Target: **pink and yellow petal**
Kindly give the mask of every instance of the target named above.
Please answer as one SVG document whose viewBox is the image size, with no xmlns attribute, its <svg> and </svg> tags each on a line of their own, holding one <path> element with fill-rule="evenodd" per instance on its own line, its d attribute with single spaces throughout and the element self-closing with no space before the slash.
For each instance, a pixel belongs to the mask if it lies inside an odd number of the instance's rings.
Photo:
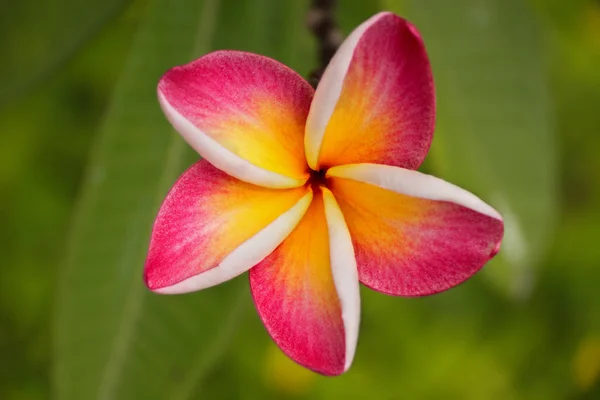
<svg viewBox="0 0 600 400">
<path fill-rule="evenodd" d="M 415 27 L 398 16 L 387 12 L 375 15 L 357 28 L 344 42 L 327 68 L 316 92 L 307 121 L 305 141 L 305 148 L 308 164 L 315 170 L 352 163 L 378 163 L 416 169 L 423 161 L 431 143 L 435 117 L 435 96 L 430 64 L 422 41 Z"/>
<path fill-rule="evenodd" d="M 153 227 L 148 255 L 145 267 L 145 282 L 151 290 L 167 294 L 188 292 L 215 285 L 243 273 L 259 262 L 278 246 L 293 229 L 307 210 L 312 198 L 312 192 L 306 187 L 283 190 L 275 190 L 252 185 L 238 180 L 217 169 L 203 159 L 184 173 L 172 188 L 160 209 Z"/>
<path fill-rule="evenodd" d="M 188 64 L 171 69 L 161 79 L 158 86 L 159 101 L 167 117 L 174 127 L 196 151 L 215 166 L 233 176 L 250 183 L 273 188 L 287 188 L 301 186 L 308 177 L 308 170 L 304 156 L 303 138 L 305 124 L 314 91 L 305 80 L 292 70 L 272 59 L 254 54 L 235 51 L 218 51 L 207 55 Z"/>
<path fill-rule="evenodd" d="M 358 333 L 360 314 L 360 300 L 357 274 L 350 237 L 341 213 L 331 193 L 326 189 L 321 193 L 316 193 L 311 205 L 301 222 L 276 250 L 250 271 L 251 288 L 257 310 L 274 341 L 293 360 L 310 369 L 325 375 L 339 375 L 350 367 L 354 354 Z"/>
<path fill-rule="evenodd" d="M 343 213 L 353 241 L 360 281 L 371 288 L 391 295 L 418 296 L 433 294 L 450 288 L 468 279 L 498 252 L 503 235 L 503 222 L 499 214 L 491 207 L 472 194 L 440 179 L 414 171 L 391 166 L 359 164 L 336 167 L 328 171 L 329 184 Z"/>
</svg>

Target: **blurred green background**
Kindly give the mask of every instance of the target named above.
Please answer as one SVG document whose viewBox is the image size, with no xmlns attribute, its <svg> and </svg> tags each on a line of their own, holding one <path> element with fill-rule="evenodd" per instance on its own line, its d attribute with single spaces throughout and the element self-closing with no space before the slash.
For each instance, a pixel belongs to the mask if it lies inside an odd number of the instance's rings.
<svg viewBox="0 0 600 400">
<path fill-rule="evenodd" d="M 600 1 L 585 0 L 338 0 L 338 20 L 345 33 L 380 9 L 391 10 L 412 20 L 423 34 L 432 61 L 438 96 L 438 129 L 424 169 L 471 190 L 500 210 L 506 218 L 506 235 L 502 253 L 471 281 L 443 294 L 421 299 L 393 298 L 363 289 L 362 329 L 354 365 L 348 373 L 335 379 L 318 376 L 289 362 L 272 343 L 254 312 L 245 276 L 215 288 L 184 296 L 162 297 L 147 293 L 140 278 L 149 232 L 158 205 L 175 179 L 196 157 L 169 127 L 155 99 L 155 83 L 165 70 L 218 48 L 243 49 L 275 57 L 305 75 L 316 66 L 315 44 L 304 24 L 309 0 L 0 0 L 0 247 L 4 259 L 0 271 L 0 399 L 326 399 L 349 398 L 414 399 L 600 399 L 600 156 Z"/>
</svg>

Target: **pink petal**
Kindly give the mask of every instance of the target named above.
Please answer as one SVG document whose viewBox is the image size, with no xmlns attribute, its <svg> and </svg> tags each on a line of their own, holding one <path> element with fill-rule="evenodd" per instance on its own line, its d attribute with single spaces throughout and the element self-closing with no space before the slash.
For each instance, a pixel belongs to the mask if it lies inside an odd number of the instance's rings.
<svg viewBox="0 0 600 400">
<path fill-rule="evenodd" d="M 238 180 L 215 168 L 206 161 L 201 160 L 184 173 L 172 188 L 160 209 L 153 228 L 144 274 L 147 286 L 154 291 L 168 294 L 189 292 L 215 285 L 239 275 L 258 263 L 276 248 L 294 228 L 306 211 L 312 199 L 312 192 L 306 187 L 284 190 L 275 190 L 256 186 Z"/>
<path fill-rule="evenodd" d="M 374 289 L 391 295 L 410 296 L 422 296 L 446 290 L 468 279 L 498 252 L 503 235 L 503 224 L 501 216 L 491 207 L 472 194 L 445 181 L 419 172 L 390 166 L 367 164 L 356 164 L 331 168 L 327 174 L 330 187 L 340 205 L 353 240 L 360 280 L 364 284 Z"/>
<path fill-rule="evenodd" d="M 351 163 L 378 163 L 416 169 L 424 160 L 432 139 L 435 115 L 435 95 L 430 65 L 422 40 L 414 26 L 396 15 L 387 12 L 377 14 L 362 24 L 345 40 L 328 67 L 316 91 L 306 126 L 305 148 L 308 164 L 315 170 Z"/>
<path fill-rule="evenodd" d="M 255 54 L 233 51 L 217 51 L 185 65 L 171 69 L 161 79 L 158 86 L 158 94 L 161 105 L 169 121 L 191 146 L 216 167 L 244 181 L 271 188 L 285 188 L 301 186 L 308 177 L 308 169 L 304 156 L 303 144 L 304 128 L 313 93 L 309 84 L 296 73 L 278 62 Z"/>
<path fill-rule="evenodd" d="M 303 366 L 325 375 L 339 375 L 351 366 L 357 341 L 360 315 L 360 302 L 357 271 L 350 236 L 340 211 L 331 193 L 325 188 L 323 193 L 317 193 L 305 216 L 288 238 L 270 255 L 250 271 L 250 284 L 256 307 L 266 327 L 273 339 L 288 356 Z"/>
</svg>

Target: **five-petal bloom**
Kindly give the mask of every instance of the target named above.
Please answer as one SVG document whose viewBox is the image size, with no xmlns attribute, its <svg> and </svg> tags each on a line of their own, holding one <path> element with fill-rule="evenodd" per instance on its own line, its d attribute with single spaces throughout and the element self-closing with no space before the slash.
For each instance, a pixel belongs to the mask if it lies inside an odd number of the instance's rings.
<svg viewBox="0 0 600 400">
<path fill-rule="evenodd" d="M 388 294 L 402 296 L 422 296 L 446 290 L 470 278 L 498 251 L 503 234 L 502 216 L 476 196 L 445 181 L 415 171 L 423 161 L 431 143 L 434 126 L 435 98 L 430 66 L 422 40 L 413 25 L 391 13 L 379 13 L 362 24 L 346 39 L 326 70 L 316 92 L 297 74 L 274 60 L 257 55 L 233 51 L 216 51 L 184 66 L 172 68 L 161 79 L 158 88 L 159 101 L 170 123 L 204 159 L 185 172 L 171 189 L 155 220 L 145 271 L 146 285 L 158 293 L 184 293 L 215 285 L 248 271 L 255 306 L 272 338 L 287 355 L 299 363 L 324 375 L 340 375 L 352 364 L 357 340 L 360 315 L 359 283 Z"/>
</svg>

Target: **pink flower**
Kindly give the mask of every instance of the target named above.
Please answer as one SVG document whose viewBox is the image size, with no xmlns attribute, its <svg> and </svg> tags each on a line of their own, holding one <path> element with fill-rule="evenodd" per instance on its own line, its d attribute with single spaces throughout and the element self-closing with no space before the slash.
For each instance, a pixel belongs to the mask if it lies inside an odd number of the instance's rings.
<svg viewBox="0 0 600 400">
<path fill-rule="evenodd" d="M 204 158 L 184 173 L 172 188 L 155 219 L 145 271 L 145 282 L 152 291 L 169 294 L 189 292 L 216 285 L 248 271 L 255 306 L 272 338 L 288 356 L 303 366 L 325 375 L 338 375 L 349 369 L 355 353 L 360 319 L 359 283 L 387 294 L 401 296 L 422 296 L 444 291 L 468 279 L 498 252 L 503 233 L 503 222 L 498 212 L 472 194 L 442 180 L 416 171 L 426 156 L 434 131 L 435 99 L 431 70 L 423 43 L 415 27 L 392 13 L 379 13 L 362 24 L 347 38 L 328 67 L 316 91 L 296 73 L 270 58 L 236 51 L 218 51 L 167 72 L 158 85 L 158 98 L 167 117 L 178 132 Z"/>
</svg>

